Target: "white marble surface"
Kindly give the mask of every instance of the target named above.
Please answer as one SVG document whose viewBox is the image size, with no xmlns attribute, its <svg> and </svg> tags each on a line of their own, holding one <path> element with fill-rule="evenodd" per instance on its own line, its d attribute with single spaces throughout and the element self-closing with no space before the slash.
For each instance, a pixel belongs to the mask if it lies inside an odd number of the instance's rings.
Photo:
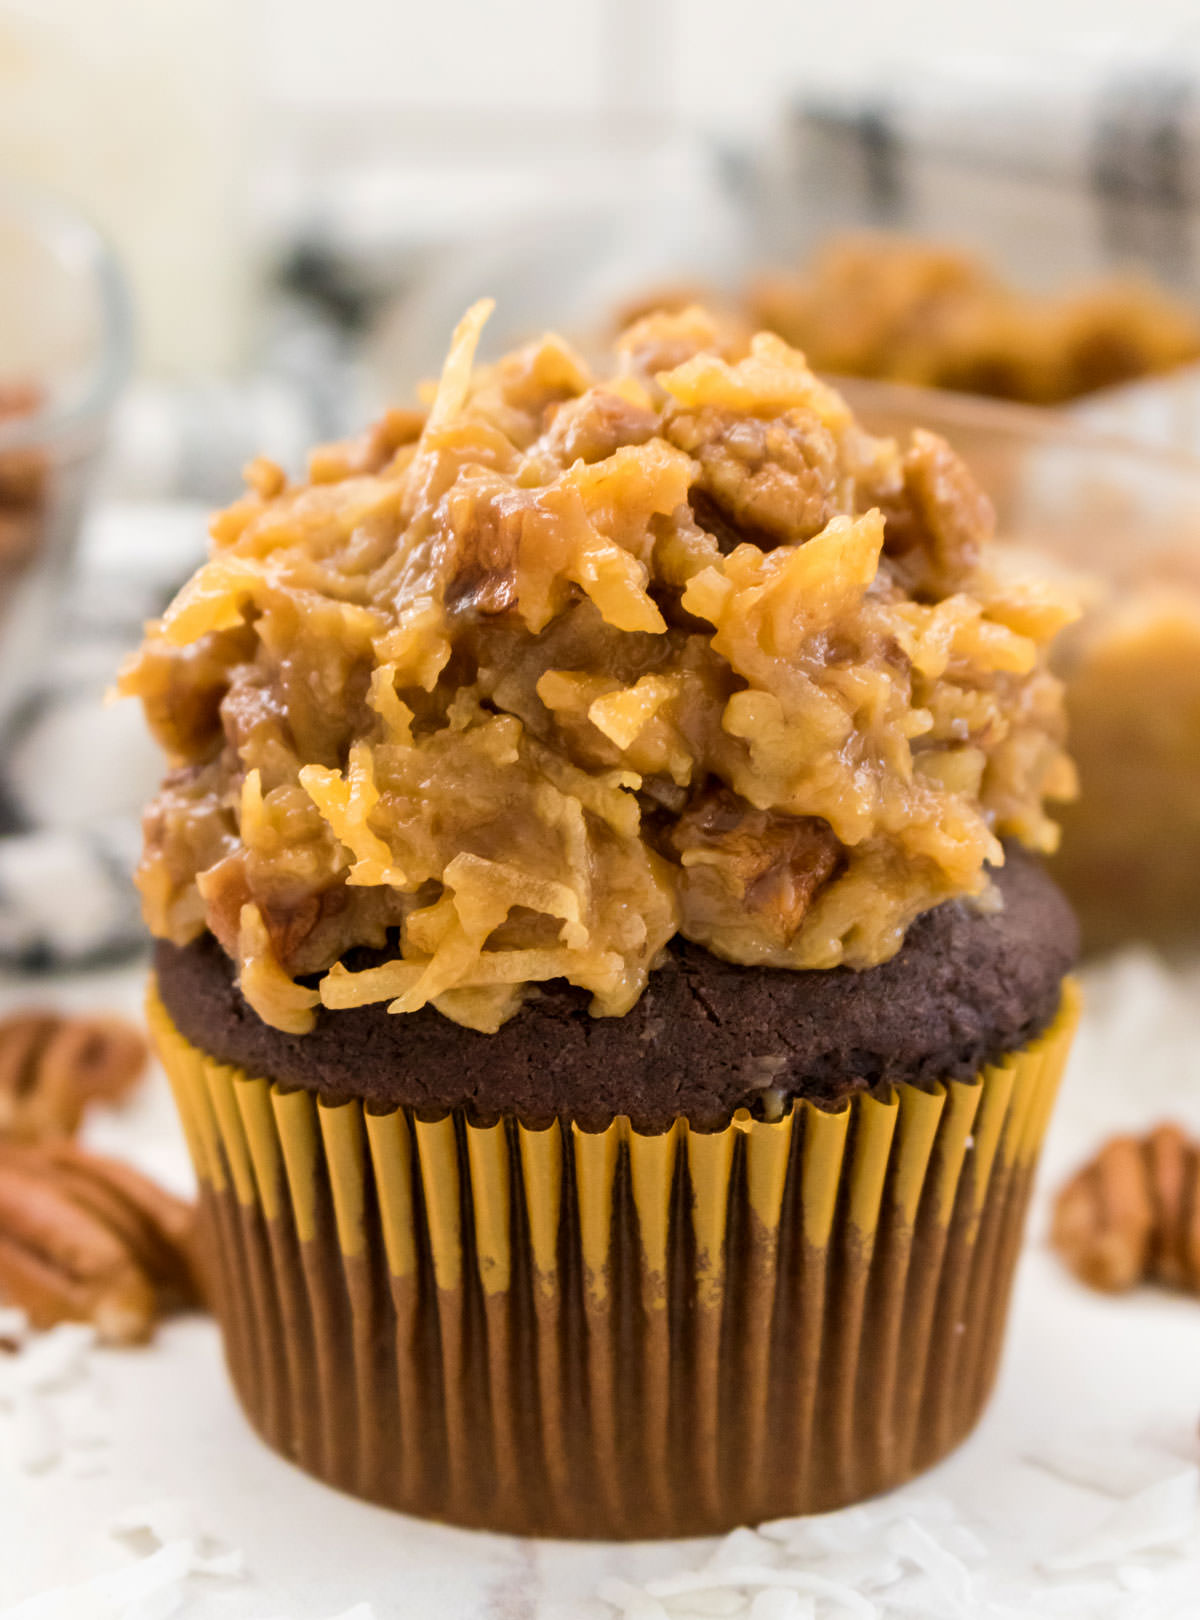
<svg viewBox="0 0 1200 1620">
<path fill-rule="evenodd" d="M 171 1518 L 188 1535 L 243 1553 L 244 1574 L 188 1576 L 156 1607 L 103 1610 L 117 1620 L 180 1614 L 187 1620 L 327 1620 L 347 1612 L 377 1620 L 601 1620 L 613 1613 L 595 1594 L 605 1575 L 640 1580 L 700 1561 L 705 1543 L 618 1546 L 529 1543 L 456 1531 L 367 1507 L 308 1480 L 261 1445 L 242 1422 L 224 1375 L 216 1329 L 205 1320 L 169 1324 L 149 1350 L 89 1353 L 83 1378 L 44 1398 L 41 1419 L 50 1429 L 32 1437 L 0 1399 L 0 1614 L 41 1592 L 123 1567 L 154 1542 L 111 1534 L 123 1517 Z M 1200 1304 L 1148 1292 L 1116 1301 L 1092 1295 L 1069 1280 L 1044 1245 L 1045 1191 L 1109 1129 L 1176 1114 L 1200 1129 L 1200 1002 L 1195 973 L 1168 983 L 1147 963 L 1132 959 L 1090 978 L 1091 1009 L 1047 1149 L 1042 1186 L 1020 1272 L 1000 1386 L 979 1431 L 953 1458 L 904 1492 L 916 1514 L 935 1491 L 972 1513 L 998 1557 L 1021 1559 L 1031 1544 L 1072 1535 L 1096 1516 L 1091 1495 L 1022 1460 L 1046 1449 L 1106 1448 L 1136 1469 L 1149 1450 L 1165 1460 L 1200 1461 Z M 95 1122 L 91 1138 L 179 1184 L 188 1176 L 164 1083 L 158 1074 L 132 1108 Z M 138 1007 L 141 975 L 132 969 L 43 985 L 43 999 L 77 1005 Z M 73 1620 L 83 1605 L 67 1598 L 64 1605 L 21 1608 L 21 1620 Z M 29 988 L 0 980 L 0 1008 L 29 997 Z"/>
</svg>

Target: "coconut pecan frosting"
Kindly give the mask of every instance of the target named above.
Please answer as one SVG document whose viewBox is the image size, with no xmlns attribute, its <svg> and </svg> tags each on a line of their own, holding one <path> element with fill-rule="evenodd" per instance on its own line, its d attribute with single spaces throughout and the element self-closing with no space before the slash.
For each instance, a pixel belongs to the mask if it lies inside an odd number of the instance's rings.
<svg viewBox="0 0 1200 1620">
<path fill-rule="evenodd" d="M 265 461 L 249 468 L 247 496 L 214 519 L 211 556 L 174 601 L 123 674 L 122 690 L 140 697 L 171 766 L 147 816 L 139 881 L 151 930 L 181 944 L 209 928 L 238 965 L 243 994 L 267 1023 L 302 1034 L 320 1003 L 333 1009 L 386 1000 L 396 1013 L 432 1004 L 462 1025 L 494 1031 L 536 983 L 562 978 L 591 992 L 596 1015 L 621 1015 L 639 998 L 660 951 L 677 932 L 732 961 L 810 969 L 871 966 L 895 953 L 912 918 L 952 896 L 986 897 L 1004 836 L 1047 851 L 1056 843 L 1045 801 L 1071 794 L 1060 685 L 1046 670 L 1047 645 L 1074 611 L 1045 584 L 1016 581 L 986 565 L 991 508 L 947 445 L 921 432 L 906 447 L 862 432 L 843 401 L 777 336 L 726 336 L 697 308 L 630 326 L 603 374 L 552 335 L 484 368 L 473 364 L 486 303 L 463 318 L 427 412 L 391 411 L 362 441 L 317 449 L 299 484 Z M 363 967 L 353 946 L 384 952 Z"/>
</svg>

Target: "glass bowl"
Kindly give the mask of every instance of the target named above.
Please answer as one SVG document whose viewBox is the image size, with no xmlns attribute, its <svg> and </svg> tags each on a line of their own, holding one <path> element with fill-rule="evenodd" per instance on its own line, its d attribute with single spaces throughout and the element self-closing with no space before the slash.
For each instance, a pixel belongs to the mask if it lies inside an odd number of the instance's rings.
<svg viewBox="0 0 1200 1620">
<path fill-rule="evenodd" d="M 0 751 L 9 721 L 44 672 L 54 617 L 72 557 L 85 501 L 95 476 L 113 404 L 128 374 L 132 348 L 131 308 L 124 279 L 103 237 L 69 206 L 47 195 L 0 185 Z"/>
</svg>

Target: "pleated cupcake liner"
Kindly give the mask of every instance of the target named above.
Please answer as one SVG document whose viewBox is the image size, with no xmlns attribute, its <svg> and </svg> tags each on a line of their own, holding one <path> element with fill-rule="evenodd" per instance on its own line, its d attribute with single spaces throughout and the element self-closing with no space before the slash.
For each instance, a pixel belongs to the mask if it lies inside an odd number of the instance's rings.
<svg viewBox="0 0 1200 1620">
<path fill-rule="evenodd" d="M 763 1122 L 741 1110 L 723 1131 L 695 1131 L 682 1119 L 660 1134 L 640 1133 L 623 1117 L 596 1133 L 569 1124 L 475 1123 L 461 1109 L 433 1118 L 323 1101 L 218 1063 L 187 1043 L 151 991 L 150 1016 L 199 1177 L 213 1289 L 233 1380 L 249 1419 L 272 1446 L 333 1486 L 408 1512 L 511 1533 L 604 1538 L 708 1534 L 769 1517 L 825 1511 L 891 1487 L 938 1460 L 972 1429 L 993 1383 L 1032 1175 L 1078 1014 L 1078 989 L 1068 981 L 1056 1022 L 1040 1039 L 973 1078 L 854 1097 L 836 1111 L 799 1101 L 781 1121 Z"/>
</svg>

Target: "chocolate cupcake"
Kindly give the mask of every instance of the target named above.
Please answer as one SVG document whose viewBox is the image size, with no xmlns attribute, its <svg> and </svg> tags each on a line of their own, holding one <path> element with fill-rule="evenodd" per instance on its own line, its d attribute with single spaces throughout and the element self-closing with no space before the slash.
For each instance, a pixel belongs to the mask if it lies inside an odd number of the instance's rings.
<svg viewBox="0 0 1200 1620">
<path fill-rule="evenodd" d="M 427 414 L 393 411 L 361 442 L 316 451 L 303 484 L 258 462 L 247 498 L 215 520 L 213 551 L 125 672 L 172 762 L 147 822 L 140 885 L 157 948 L 151 1014 L 199 1173 L 218 1308 L 239 1397 L 268 1441 L 331 1483 L 404 1510 L 520 1533 L 647 1536 L 715 1531 L 747 1519 L 830 1508 L 899 1482 L 968 1433 L 993 1378 L 1026 1196 L 1074 1018 L 1074 920 L 1034 857 L 1055 843 L 1045 803 L 1070 792 L 1059 686 L 1046 670 L 1046 648 L 1071 611 L 1045 591 L 988 570 L 988 505 L 942 442 L 873 440 L 782 341 L 724 337 L 695 309 L 636 323 L 601 381 L 557 338 L 473 369 L 483 306 L 463 322 Z"/>
</svg>

